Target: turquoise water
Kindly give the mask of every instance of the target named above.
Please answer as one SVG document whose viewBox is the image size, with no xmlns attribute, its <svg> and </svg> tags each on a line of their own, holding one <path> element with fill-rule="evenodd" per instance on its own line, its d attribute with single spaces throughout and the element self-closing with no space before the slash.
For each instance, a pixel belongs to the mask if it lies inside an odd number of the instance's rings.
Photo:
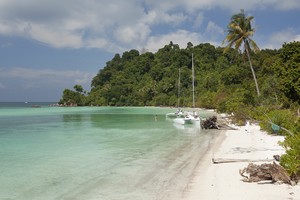
<svg viewBox="0 0 300 200">
<path fill-rule="evenodd" d="M 185 189 L 195 167 L 198 163 L 206 149 L 210 140 L 214 136 L 214 132 L 204 131 L 196 126 L 179 126 L 165 119 L 165 114 L 173 110 L 165 108 L 138 108 L 128 107 L 124 108 L 100 107 L 50 107 L 43 105 L 37 109 L 29 106 L 4 105 L 0 106 L 0 200 L 6 200 L 62 200 L 91 200 L 95 199 L 104 200 L 132 200 L 179 199 Z M 205 112 L 199 114 L 205 116 Z"/>
</svg>

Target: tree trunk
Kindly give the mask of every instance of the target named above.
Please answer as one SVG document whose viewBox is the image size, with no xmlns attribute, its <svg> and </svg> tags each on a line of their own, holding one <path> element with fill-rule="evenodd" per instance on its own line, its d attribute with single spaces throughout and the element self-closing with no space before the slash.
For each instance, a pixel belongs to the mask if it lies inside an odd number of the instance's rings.
<svg viewBox="0 0 300 200">
<path fill-rule="evenodd" d="M 245 44 L 245 48 L 246 52 L 249 62 L 251 70 L 254 80 L 257 92 L 257 95 L 260 96 L 260 93 L 256 77 L 255 72 L 253 68 L 252 63 L 250 57 L 250 55 L 248 47 L 249 43 L 248 46 L 245 40 L 244 42 Z"/>
</svg>

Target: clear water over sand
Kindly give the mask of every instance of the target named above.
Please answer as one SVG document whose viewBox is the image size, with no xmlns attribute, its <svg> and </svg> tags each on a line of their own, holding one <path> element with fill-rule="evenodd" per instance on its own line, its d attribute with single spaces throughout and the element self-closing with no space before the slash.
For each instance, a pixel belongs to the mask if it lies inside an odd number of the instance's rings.
<svg viewBox="0 0 300 200">
<path fill-rule="evenodd" d="M 134 200 L 175 199 L 182 195 L 195 167 L 198 163 L 206 149 L 210 139 L 214 136 L 214 132 L 200 130 L 198 126 L 182 126 L 176 125 L 171 121 L 166 120 L 165 114 L 173 110 L 166 108 L 136 108 L 128 107 L 124 108 L 96 107 L 53 107 L 43 106 L 39 108 L 23 107 L 0 107 L 0 199 L 46 200 L 61 199 L 83 199 L 120 200 L 127 199 Z M 199 115 L 205 116 L 204 112 Z"/>
</svg>

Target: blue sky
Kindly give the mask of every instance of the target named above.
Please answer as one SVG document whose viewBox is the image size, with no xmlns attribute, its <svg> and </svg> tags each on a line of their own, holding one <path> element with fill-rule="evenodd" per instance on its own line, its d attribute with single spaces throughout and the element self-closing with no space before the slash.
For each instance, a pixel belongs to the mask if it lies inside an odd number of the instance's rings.
<svg viewBox="0 0 300 200">
<path fill-rule="evenodd" d="M 72 89 L 75 84 L 80 84 L 88 91 L 92 79 L 97 73 L 116 54 L 132 49 L 140 50 L 145 49 L 153 53 L 171 41 L 184 49 L 189 41 L 196 45 L 201 43 L 208 42 L 216 46 L 221 46 L 226 33 L 226 27 L 232 15 L 237 13 L 244 8 L 246 15 L 254 16 L 254 26 L 256 31 L 254 39 L 261 49 L 269 48 L 273 49 L 280 48 L 284 42 L 300 41 L 300 0 L 255 0 L 244 2 L 236 0 L 108 0 L 0 0 L 0 102 L 11 101 L 59 101 L 65 88 Z"/>
</svg>

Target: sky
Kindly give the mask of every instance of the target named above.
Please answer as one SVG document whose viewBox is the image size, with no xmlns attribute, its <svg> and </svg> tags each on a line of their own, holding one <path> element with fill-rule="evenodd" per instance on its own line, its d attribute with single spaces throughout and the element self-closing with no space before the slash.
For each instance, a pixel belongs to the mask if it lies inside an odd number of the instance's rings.
<svg viewBox="0 0 300 200">
<path fill-rule="evenodd" d="M 220 47 L 226 35 L 226 29 L 232 15 L 239 13 L 243 8 L 246 15 L 254 16 L 253 25 L 256 30 L 253 38 L 261 49 L 276 49 L 281 48 L 282 44 L 294 41 L 300 41 L 300 0 L 253 0 L 249 1 L 231 0 L 117 0 L 0 0 L 0 102 L 32 102 L 36 101 L 51 102 L 58 102 L 64 89 L 72 89 L 75 84 L 82 85 L 85 90 L 89 91 L 92 78 L 113 58 L 116 53 L 121 54 L 132 49 L 155 52 L 171 41 L 175 44 L 179 44 L 180 48 L 186 48 L 188 41 L 196 45 L 207 42 Z"/>
</svg>

